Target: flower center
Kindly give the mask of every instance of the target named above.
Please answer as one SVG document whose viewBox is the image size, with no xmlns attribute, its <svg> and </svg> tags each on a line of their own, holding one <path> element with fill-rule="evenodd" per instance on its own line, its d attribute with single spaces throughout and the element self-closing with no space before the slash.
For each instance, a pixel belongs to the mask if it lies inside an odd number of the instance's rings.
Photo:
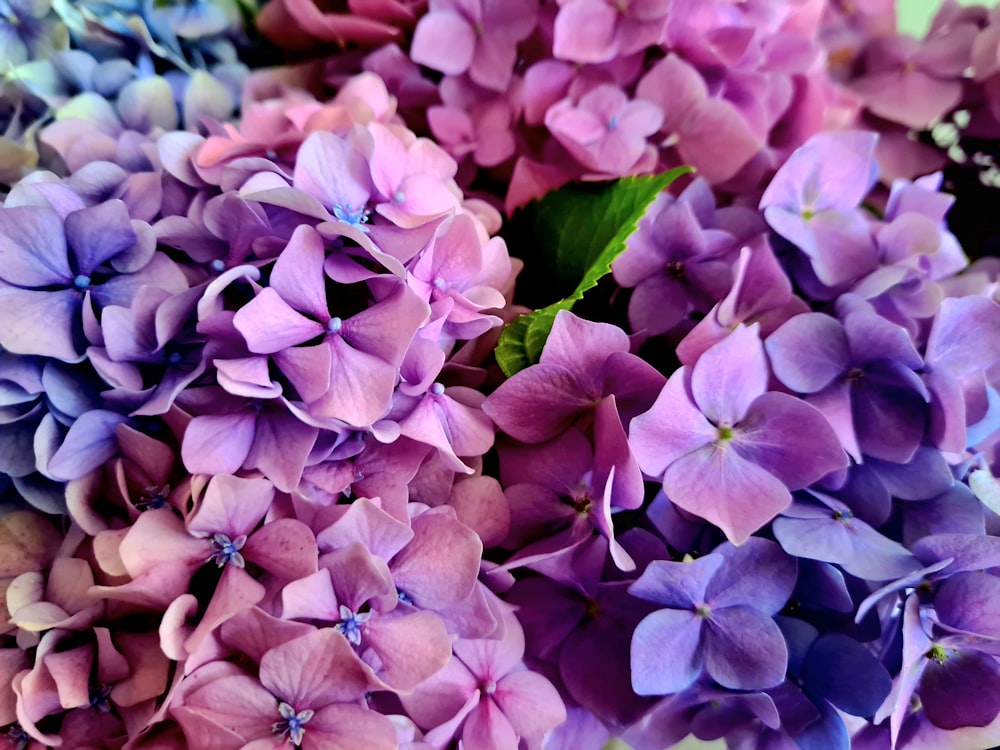
<svg viewBox="0 0 1000 750">
<path fill-rule="evenodd" d="M 848 382 L 857 382 L 863 379 L 865 373 L 863 369 L 859 368 L 853 368 L 846 373 L 845 378 Z"/>
<path fill-rule="evenodd" d="M 137 510 L 143 511 L 159 509 L 165 506 L 171 488 L 168 484 L 162 487 L 155 485 L 144 488 L 144 495 L 133 503 Z"/>
<path fill-rule="evenodd" d="M 326 327 L 328 332 L 332 334 L 339 333 L 342 327 L 343 322 L 342 319 L 338 317 L 334 317 L 329 320 Z"/>
<path fill-rule="evenodd" d="M 685 275 L 684 263 L 676 260 L 668 262 L 665 268 L 667 275 L 675 279 L 683 279 Z"/>
<path fill-rule="evenodd" d="M 372 612 L 356 613 L 348 607 L 341 604 L 339 610 L 341 621 L 334 627 L 339 631 L 344 634 L 348 641 L 355 646 L 360 646 L 362 637 L 362 631 L 363 625 L 371 619 Z"/>
<path fill-rule="evenodd" d="M 943 664 L 947 660 L 955 654 L 954 650 L 948 649 L 938 644 L 933 644 L 930 649 L 926 652 L 925 657 L 934 660 L 939 664 Z"/>
<path fill-rule="evenodd" d="M 697 617 L 704 619 L 708 619 L 711 615 L 711 609 L 708 604 L 702 603 L 697 606 L 694 611 Z"/>
<path fill-rule="evenodd" d="M 111 706 L 108 699 L 112 690 L 111 686 L 91 685 L 88 689 L 89 708 L 95 709 L 103 713 L 107 713 L 111 711 Z"/>
<path fill-rule="evenodd" d="M 74 287 L 81 290 L 87 289 L 91 285 L 91 280 L 90 276 L 80 274 L 75 277 L 73 281 Z"/>
<path fill-rule="evenodd" d="M 370 215 L 370 211 L 362 206 L 362 207 L 355 208 L 349 205 L 347 206 L 336 205 L 334 208 L 334 214 L 336 218 L 342 222 L 358 227 L 368 222 Z"/>
<path fill-rule="evenodd" d="M 16 750 L 26 750 L 31 738 L 19 724 L 15 723 L 10 725 L 6 732 L 3 736 L 7 739 L 8 743 Z"/>
<path fill-rule="evenodd" d="M 732 440 L 733 436 L 733 428 L 727 424 L 722 424 L 717 427 L 717 434 L 719 442 L 727 442 Z"/>
<path fill-rule="evenodd" d="M 238 568 L 245 568 L 245 560 L 240 552 L 247 540 L 247 535 L 241 535 L 233 539 L 224 534 L 219 533 L 214 535 L 210 541 L 213 553 L 208 560 L 214 561 L 220 569 L 228 563 Z"/>
<path fill-rule="evenodd" d="M 440 382 L 436 382 L 431 385 L 429 390 L 432 395 L 436 396 L 440 396 L 445 392 L 445 387 Z"/>
<path fill-rule="evenodd" d="M 210 266 L 211 270 L 216 273 L 220 273 L 225 270 L 225 262 L 220 259 L 215 259 L 211 261 Z"/>
<path fill-rule="evenodd" d="M 281 735 L 283 737 L 287 736 L 289 742 L 296 746 L 300 745 L 303 739 L 305 731 L 304 725 L 308 723 L 314 715 L 314 711 L 308 709 L 297 712 L 292 706 L 284 702 L 280 702 L 278 708 L 281 721 L 275 722 L 272 726 L 272 733 Z"/>
</svg>

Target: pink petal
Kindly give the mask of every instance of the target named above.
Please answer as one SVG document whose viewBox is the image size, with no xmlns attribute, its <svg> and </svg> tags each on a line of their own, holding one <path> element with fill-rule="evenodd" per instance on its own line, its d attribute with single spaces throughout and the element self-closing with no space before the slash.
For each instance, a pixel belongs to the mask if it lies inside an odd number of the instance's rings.
<svg viewBox="0 0 1000 750">
<path fill-rule="evenodd" d="M 629 432 L 632 451 L 641 469 L 650 476 L 661 476 L 668 467 L 682 457 L 717 440 L 717 430 L 694 405 L 688 392 L 685 380 L 690 371 L 686 368 L 680 368 L 673 373 L 650 410 L 632 420 Z"/>
<path fill-rule="evenodd" d="M 441 619 L 431 612 L 422 611 L 400 617 L 388 616 L 374 617 L 367 625 L 365 634 L 368 643 L 382 662 L 382 674 L 384 681 L 397 690 L 411 690 L 444 667 L 451 656 L 451 640 Z"/>
<path fill-rule="evenodd" d="M 447 10 L 438 10 L 430 13 L 422 18 L 415 29 L 410 54 L 413 61 L 449 75 L 460 75 L 466 71 L 472 63 L 476 47 L 476 34 L 466 19 L 457 13 Z"/>
<path fill-rule="evenodd" d="M 718 526 L 734 544 L 739 544 L 772 519 L 791 503 L 791 494 L 779 479 L 743 458 L 730 448 L 709 445 L 677 460 L 668 467 L 663 478 L 663 489 L 668 498 L 679 507 Z"/>
<path fill-rule="evenodd" d="M 253 300 L 236 312 L 233 321 L 234 326 L 244 337 L 251 352 L 266 354 L 278 352 L 305 342 L 325 332 L 324 326 L 299 314 L 281 298 L 276 290 L 269 287 L 263 289 Z"/>
<path fill-rule="evenodd" d="M 185 466 L 191 473 L 214 474 L 233 474 L 241 468 L 253 444 L 255 431 L 255 413 L 250 410 L 234 414 L 198 416 L 191 420 L 184 433 L 181 454 Z"/>
<path fill-rule="evenodd" d="M 499 681 L 493 698 L 511 724 L 517 734 L 524 738 L 540 737 L 566 720 L 566 710 L 562 700 L 550 681 L 530 670 L 510 673 Z"/>
<path fill-rule="evenodd" d="M 561 6 L 555 21 L 553 41 L 553 55 L 558 58 L 584 63 L 601 63 L 612 59 L 618 51 L 616 36 L 618 16 L 614 8 L 601 0 L 575 0 Z"/>
<path fill-rule="evenodd" d="M 292 518 L 285 518 L 271 521 L 249 537 L 242 551 L 246 559 L 263 568 L 273 575 L 285 580 L 295 580 L 311 574 L 317 570 L 318 549 L 312 531 L 302 522 Z"/>
<path fill-rule="evenodd" d="M 695 402 L 708 419 L 712 420 L 715 424 L 732 426 L 740 421 L 753 401 L 767 390 L 769 371 L 763 345 L 759 337 L 759 325 L 738 326 L 730 335 L 701 355 L 691 371 L 691 391 Z"/>
<path fill-rule="evenodd" d="M 467 717 L 464 727 L 462 737 L 463 746 L 480 750 L 517 750 L 519 738 L 510 723 L 496 704 L 492 699 L 484 696 L 477 707 Z"/>
<path fill-rule="evenodd" d="M 260 478 L 252 479 L 226 475 L 217 475 L 209 481 L 197 510 L 188 521 L 189 533 L 207 535 L 222 533 L 234 537 L 251 533 L 265 516 L 274 498 L 274 487 L 268 480 Z"/>
<path fill-rule="evenodd" d="M 295 309 L 321 320 L 329 317 L 323 268 L 325 257 L 325 252 L 322 238 L 310 225 L 299 225 L 271 269 L 270 285 L 281 298 Z"/>
<path fill-rule="evenodd" d="M 260 680 L 271 693 L 299 710 L 306 708 L 317 710 L 332 703 L 351 702 L 362 698 L 366 692 L 380 687 L 378 681 L 373 679 L 370 671 L 360 660 L 343 634 L 332 628 L 324 628 L 278 645 L 263 655 L 260 666 Z"/>
</svg>

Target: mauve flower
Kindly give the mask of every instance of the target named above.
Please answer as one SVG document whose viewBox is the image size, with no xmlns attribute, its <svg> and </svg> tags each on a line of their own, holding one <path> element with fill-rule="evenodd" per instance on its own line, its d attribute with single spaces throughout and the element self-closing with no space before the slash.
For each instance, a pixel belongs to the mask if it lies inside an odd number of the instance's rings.
<svg viewBox="0 0 1000 750">
<path fill-rule="evenodd" d="M 647 151 L 647 138 L 659 129 L 663 120 L 662 112 L 656 105 L 641 99 L 632 100 L 618 87 L 606 84 L 595 87 L 575 101 L 567 98 L 549 107 L 545 116 L 545 125 L 557 140 L 586 168 L 596 173 L 620 176 L 628 174 L 640 163 Z"/>
<path fill-rule="evenodd" d="M 186 695 L 183 704 L 172 711 L 192 744 L 207 741 L 229 743 L 229 732 L 247 747 L 276 749 L 289 743 L 307 750 L 347 750 L 358 747 L 391 750 L 397 747 L 395 731 L 388 719 L 362 705 L 365 692 L 380 686 L 358 660 L 344 636 L 335 630 L 327 627 L 273 646 L 262 654 L 257 679 L 243 672 L 208 680 Z"/>
<path fill-rule="evenodd" d="M 485 400 L 483 408 L 501 430 L 521 442 L 536 443 L 554 438 L 582 417 L 589 418 L 599 401 L 613 394 L 623 423 L 648 408 L 655 392 L 663 385 L 663 376 L 641 359 L 629 353 L 630 345 L 627 335 L 612 325 L 584 320 L 567 311 L 559 311 L 538 363 L 521 371 L 505 382 Z"/>
<path fill-rule="evenodd" d="M 506 91 L 514 67 L 518 44 L 530 35 L 535 26 L 538 10 L 538 0 L 430 0 L 428 13 L 418 22 L 409 54 L 414 61 L 449 75 L 460 75 L 466 72 L 475 83 L 491 90 Z"/>
<path fill-rule="evenodd" d="M 669 0 L 626 0 L 622 2 L 611 2 L 604 0 L 559 0 L 560 8 L 555 20 L 552 52 L 555 57 L 581 63 L 599 63 L 636 53 L 659 43 L 670 4 Z"/>
<path fill-rule="evenodd" d="M 867 108 L 879 117 L 919 130 L 927 128 L 959 104 L 962 96 L 961 77 L 970 64 L 972 46 L 978 30 L 973 23 L 957 23 L 933 30 L 923 41 L 903 34 L 888 35 L 872 40 L 864 52 L 863 74 L 850 83 L 852 90 L 861 95 Z"/>
<path fill-rule="evenodd" d="M 339 420 L 358 427 L 369 426 L 387 412 L 398 377 L 398 368 L 414 334 L 427 317 L 426 306 L 403 282 L 392 283 L 375 304 L 345 319 L 331 311 L 325 284 L 323 239 L 310 226 L 299 226 L 272 269 L 269 286 L 260 290 L 257 297 L 237 311 L 233 321 L 253 353 L 270 355 L 314 416 Z M 323 337 L 317 345 L 306 345 L 311 339 Z"/>
<path fill-rule="evenodd" d="M 662 123 L 657 129 L 666 133 L 665 147 L 676 148 L 680 163 L 690 165 L 711 184 L 721 183 L 735 175 L 763 146 L 759 136 L 754 133 L 738 109 L 727 100 L 709 95 L 709 89 L 704 79 L 695 68 L 674 54 L 670 54 L 649 70 L 638 83 L 635 96 L 658 106 L 663 116 Z"/>
<path fill-rule="evenodd" d="M 766 392 L 769 372 L 757 325 L 740 327 L 702 355 L 693 368 L 682 367 L 671 376 L 652 409 L 631 421 L 630 444 L 641 469 L 650 476 L 662 479 L 664 492 L 674 504 L 720 527 L 731 541 L 739 544 L 790 504 L 791 490 L 804 488 L 828 473 L 847 466 L 847 457 L 826 420 L 815 408 L 784 393 Z"/>
<path fill-rule="evenodd" d="M 429 127 L 437 140 L 458 162 L 469 154 L 477 167 L 492 168 L 503 163 L 516 153 L 517 143 L 511 131 L 515 118 L 515 112 L 507 99 L 501 97 L 476 104 L 468 111 L 459 106 L 437 106 L 429 108 L 427 112 Z"/>
<path fill-rule="evenodd" d="M 353 541 L 321 556 L 317 572 L 291 582 L 281 590 L 281 612 L 284 619 L 301 620 L 332 627 L 344 634 L 361 659 L 384 685 L 400 691 L 409 691 L 442 669 L 448 660 L 450 637 L 442 619 L 435 612 L 400 606 L 402 602 L 387 563 L 370 552 L 362 541 Z"/>
<path fill-rule="evenodd" d="M 425 741 L 434 748 L 445 748 L 459 735 L 463 746 L 496 750 L 515 750 L 521 738 L 528 742 L 536 742 L 566 718 L 565 707 L 555 688 L 541 675 L 526 669 L 523 664 L 524 634 L 511 613 L 505 619 L 502 637 L 492 639 L 458 640 L 453 644 L 454 655 L 445 668 L 410 694 L 400 696 L 405 709 L 418 725 L 426 729 Z"/>
</svg>

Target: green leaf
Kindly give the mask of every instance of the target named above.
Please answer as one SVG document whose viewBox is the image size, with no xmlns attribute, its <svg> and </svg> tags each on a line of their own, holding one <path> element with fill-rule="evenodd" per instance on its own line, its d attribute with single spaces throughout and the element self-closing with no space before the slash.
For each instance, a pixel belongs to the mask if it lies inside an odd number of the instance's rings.
<svg viewBox="0 0 1000 750">
<path fill-rule="evenodd" d="M 538 309 L 513 321 L 501 334 L 496 351 L 497 362 L 508 377 L 538 361 L 558 310 L 569 310 L 610 271 L 612 263 L 625 248 L 625 244 L 648 207 L 665 188 L 681 175 L 693 171 L 688 167 L 679 167 L 659 175 L 624 178 L 613 182 L 573 184 L 549 193 L 515 214 L 504 233 L 510 251 L 526 260 L 526 269 L 532 269 L 534 275 L 523 278 L 530 304 Z"/>
</svg>

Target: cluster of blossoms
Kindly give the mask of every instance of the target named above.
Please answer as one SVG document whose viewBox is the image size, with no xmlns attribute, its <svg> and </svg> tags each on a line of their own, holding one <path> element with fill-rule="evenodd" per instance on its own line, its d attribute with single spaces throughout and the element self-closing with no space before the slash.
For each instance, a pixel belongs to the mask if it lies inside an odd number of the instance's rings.
<svg viewBox="0 0 1000 750">
<path fill-rule="evenodd" d="M 160 3 L 141 0 L 4 0 L 0 5 L 0 185 L 11 186 L 37 165 L 50 166 L 51 155 L 38 145 L 39 130 L 54 119 L 85 119 L 92 128 L 112 137 L 127 129 L 146 135 L 154 128 L 197 130 L 204 116 L 226 121 L 235 114 L 240 98 L 240 86 L 249 71 L 238 55 L 238 45 L 246 44 L 243 1 Z"/>
<path fill-rule="evenodd" d="M 991 190 L 990 163 L 971 144 L 993 138 L 999 15 L 947 4 L 924 42 L 895 34 L 891 4 L 810 0 L 351 0 L 347 3 L 271 0 L 256 18 L 261 32 L 295 58 L 337 50 L 328 60 L 250 73 L 243 62 L 242 2 L 0 2 L 6 137 L 0 148 L 0 416 L 0 740 L 20 750 L 338 749 L 417 750 L 599 750 L 613 737 L 638 750 L 662 750 L 689 735 L 742 749 L 988 748 L 1000 738 L 1000 374 L 1000 264 L 950 231 L 958 166 Z M 515 279 L 533 274 L 533 249 L 506 245 L 502 213 L 565 184 L 657 172 L 684 163 L 698 171 L 653 201 L 611 266 L 612 305 L 559 311 L 534 363 L 504 378 L 497 337 L 517 315 Z"/>
</svg>

